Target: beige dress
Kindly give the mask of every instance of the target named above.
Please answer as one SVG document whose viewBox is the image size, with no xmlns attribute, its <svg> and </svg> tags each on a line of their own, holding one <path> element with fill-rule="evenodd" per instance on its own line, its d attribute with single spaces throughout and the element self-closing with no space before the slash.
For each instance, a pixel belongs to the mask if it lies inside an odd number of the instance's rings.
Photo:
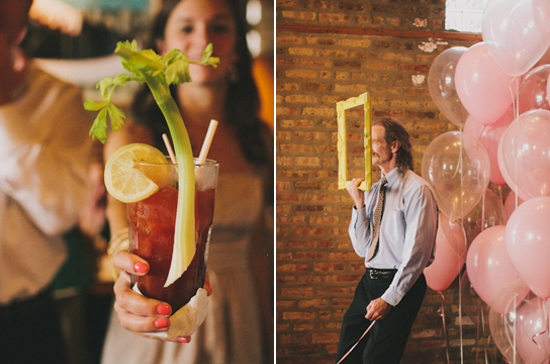
<svg viewBox="0 0 550 364">
<path fill-rule="evenodd" d="M 115 313 L 112 315 L 105 343 L 102 360 L 102 364 L 170 364 L 174 363 L 227 364 L 258 364 L 262 362 L 263 343 L 259 307 L 252 274 L 248 261 L 249 244 L 253 228 L 258 222 L 261 216 L 264 201 L 262 179 L 258 176 L 250 174 L 229 173 L 220 175 L 217 189 L 213 228 L 210 242 L 207 269 L 213 292 L 210 298 L 206 320 L 193 336 L 189 344 L 170 343 L 141 337 L 122 328 Z"/>
</svg>

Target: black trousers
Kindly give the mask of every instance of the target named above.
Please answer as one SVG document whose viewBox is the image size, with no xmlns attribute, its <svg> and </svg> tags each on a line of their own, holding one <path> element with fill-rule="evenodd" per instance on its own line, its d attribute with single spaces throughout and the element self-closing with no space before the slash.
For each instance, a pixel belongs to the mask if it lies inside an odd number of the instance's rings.
<svg viewBox="0 0 550 364">
<path fill-rule="evenodd" d="M 53 300 L 47 290 L 29 299 L 4 306 L 0 306 L 0 363 L 4 364 L 63 364 L 67 363 L 64 343 L 62 337 L 57 311 Z"/>
<path fill-rule="evenodd" d="M 368 333 L 351 353 L 344 360 L 341 364 L 398 364 L 402 358 L 411 328 L 419 311 L 426 292 L 426 281 L 423 273 L 397 306 L 393 307 L 387 317 L 376 322 Z M 371 324 L 370 320 L 365 319 L 366 309 L 370 301 L 380 297 L 390 285 L 393 277 L 376 279 L 370 279 L 368 270 L 357 286 L 354 299 L 344 317 L 339 342 L 336 363 L 340 360 L 357 341 Z"/>
</svg>

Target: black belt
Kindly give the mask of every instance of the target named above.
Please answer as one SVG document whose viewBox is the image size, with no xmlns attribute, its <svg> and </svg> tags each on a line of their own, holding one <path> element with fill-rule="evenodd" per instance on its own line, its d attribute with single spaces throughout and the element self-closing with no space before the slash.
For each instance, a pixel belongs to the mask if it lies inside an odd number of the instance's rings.
<svg viewBox="0 0 550 364">
<path fill-rule="evenodd" d="M 367 273 L 369 277 L 371 280 L 382 279 L 386 279 L 393 278 L 393 277 L 397 271 L 397 269 L 381 269 L 367 268 Z"/>
</svg>

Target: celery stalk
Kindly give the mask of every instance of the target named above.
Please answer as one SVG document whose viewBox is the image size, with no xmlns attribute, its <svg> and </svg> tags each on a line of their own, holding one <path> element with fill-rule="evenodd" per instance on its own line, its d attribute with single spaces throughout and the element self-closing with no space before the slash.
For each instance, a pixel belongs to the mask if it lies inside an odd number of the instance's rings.
<svg viewBox="0 0 550 364">
<path fill-rule="evenodd" d="M 85 106 L 87 110 L 99 111 L 89 134 L 105 143 L 106 139 L 107 115 L 111 121 L 111 129 L 118 130 L 124 123 L 125 114 L 111 102 L 114 89 L 118 86 L 125 86 L 125 82 L 132 81 L 146 82 L 157 104 L 165 117 L 173 141 L 178 167 L 179 188 L 173 254 L 169 274 L 164 286 L 169 286 L 181 276 L 187 269 L 192 260 L 195 253 L 195 218 L 194 214 L 195 194 L 195 182 L 193 157 L 189 137 L 177 105 L 170 93 L 169 86 L 173 84 L 177 84 L 191 81 L 188 68 L 190 63 L 212 66 L 216 67 L 220 59 L 210 56 L 212 52 L 212 46 L 208 45 L 200 62 L 191 62 L 180 50 L 173 50 L 163 58 L 151 50 L 137 51 L 137 46 L 135 41 L 131 43 L 127 41 L 118 43 L 115 53 L 122 59 L 122 63 L 125 69 L 133 73 L 134 77 L 127 75 L 119 75 L 114 78 L 106 78 L 96 85 L 101 91 L 103 101 L 97 102 L 90 100 L 86 101 Z"/>
</svg>

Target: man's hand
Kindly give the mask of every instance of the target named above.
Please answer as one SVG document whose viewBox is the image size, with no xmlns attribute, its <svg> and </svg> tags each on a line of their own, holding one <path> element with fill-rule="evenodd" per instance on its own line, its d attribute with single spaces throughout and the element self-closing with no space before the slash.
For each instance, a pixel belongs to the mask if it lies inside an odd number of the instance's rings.
<svg viewBox="0 0 550 364">
<path fill-rule="evenodd" d="M 358 186 L 365 180 L 361 178 L 354 178 L 346 188 L 353 200 L 357 210 L 362 209 L 364 206 L 364 192 L 359 189 Z"/>
<path fill-rule="evenodd" d="M 393 307 L 381 298 L 377 298 L 379 299 L 372 300 L 367 307 L 367 313 L 365 318 L 371 321 L 383 319 L 387 316 Z"/>
</svg>

